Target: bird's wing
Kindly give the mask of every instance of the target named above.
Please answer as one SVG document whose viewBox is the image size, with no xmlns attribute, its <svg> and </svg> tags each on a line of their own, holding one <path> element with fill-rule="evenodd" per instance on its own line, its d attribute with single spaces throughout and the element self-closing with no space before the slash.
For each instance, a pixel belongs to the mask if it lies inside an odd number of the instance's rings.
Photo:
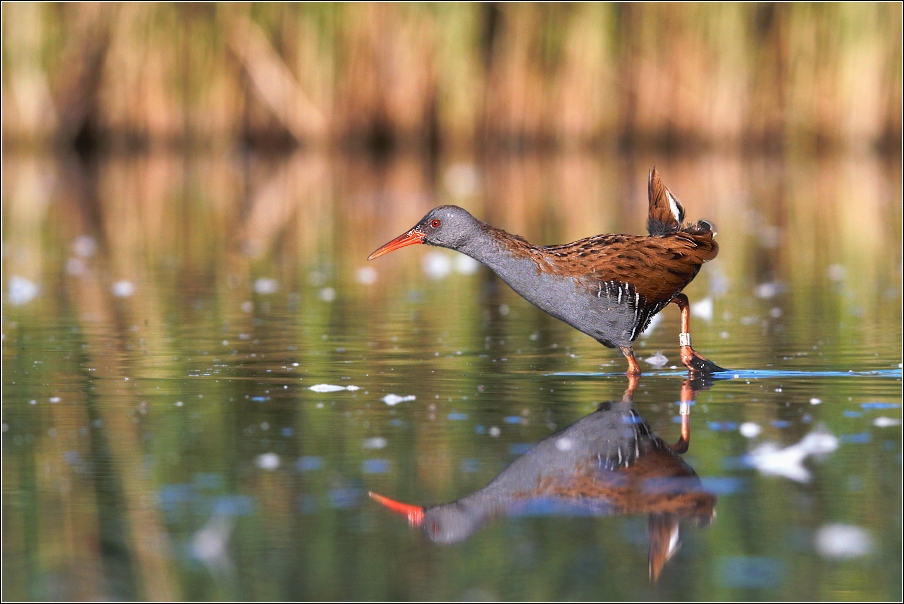
<svg viewBox="0 0 904 604">
<path fill-rule="evenodd" d="M 711 231 L 701 229 L 697 232 L 679 231 L 670 235 L 658 236 L 601 235 L 563 245 L 542 248 L 544 262 L 551 272 L 565 276 L 582 278 L 593 288 L 597 283 L 611 281 L 630 284 L 649 303 L 667 302 L 689 284 L 696 275 L 702 263 L 714 258 L 719 249 Z"/>
</svg>

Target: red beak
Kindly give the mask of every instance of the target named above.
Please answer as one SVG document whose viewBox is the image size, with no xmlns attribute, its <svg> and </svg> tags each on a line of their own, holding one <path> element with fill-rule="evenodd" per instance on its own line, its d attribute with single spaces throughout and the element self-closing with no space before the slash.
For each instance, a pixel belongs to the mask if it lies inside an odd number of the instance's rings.
<svg viewBox="0 0 904 604">
<path fill-rule="evenodd" d="M 406 233 L 392 240 L 381 247 L 371 254 L 367 259 L 372 260 L 397 249 L 410 245 L 423 243 L 425 235 L 413 229 Z"/>
<path fill-rule="evenodd" d="M 390 499 L 373 492 L 369 492 L 369 496 L 376 501 L 396 513 L 407 516 L 409 524 L 414 527 L 420 527 L 424 519 L 424 507 L 407 504 Z"/>
</svg>

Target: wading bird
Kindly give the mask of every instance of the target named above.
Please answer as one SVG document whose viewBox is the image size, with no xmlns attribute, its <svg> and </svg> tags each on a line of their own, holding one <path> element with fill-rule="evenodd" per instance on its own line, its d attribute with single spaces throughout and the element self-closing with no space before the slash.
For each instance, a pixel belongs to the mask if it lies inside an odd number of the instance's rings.
<svg viewBox="0 0 904 604">
<path fill-rule="evenodd" d="M 677 304 L 681 311 L 680 358 L 691 371 L 715 372 L 724 370 L 692 349 L 689 328 L 689 301 L 682 291 L 696 276 L 702 264 L 716 257 L 718 250 L 712 225 L 704 220 L 684 225 L 685 209 L 665 186 L 654 167 L 649 176 L 648 236 L 613 234 L 597 235 L 566 244 L 540 247 L 476 219 L 460 207 L 448 205 L 435 208 L 411 229 L 373 252 L 367 259 L 372 260 L 397 249 L 414 244 L 425 244 L 453 249 L 472 257 L 489 267 L 520 295 L 546 312 L 611 348 L 618 347 L 627 359 L 629 376 L 641 374 L 631 343 L 646 329 L 653 317 L 671 303 Z"/>
</svg>

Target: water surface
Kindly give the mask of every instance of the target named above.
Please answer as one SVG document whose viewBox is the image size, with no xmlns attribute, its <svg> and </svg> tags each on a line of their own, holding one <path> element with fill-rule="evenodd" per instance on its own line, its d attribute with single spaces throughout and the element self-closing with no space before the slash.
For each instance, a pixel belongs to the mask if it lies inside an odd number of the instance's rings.
<svg viewBox="0 0 904 604">
<path fill-rule="evenodd" d="M 428 165 L 405 157 L 383 165 L 306 154 L 272 161 L 251 157 L 150 156 L 102 160 L 88 166 L 56 158 L 8 157 L 3 164 L 3 598 L 8 599 L 594 599 L 744 600 L 901 599 L 901 418 L 901 165 L 859 156 L 810 160 L 559 156 L 479 163 L 459 157 Z M 540 243 L 559 243 L 602 232 L 642 232 L 646 172 L 654 162 L 691 217 L 714 221 L 722 250 L 689 287 L 695 348 L 730 371 L 689 390 L 677 355 L 678 309 L 669 307 L 636 346 L 644 373 L 630 398 L 635 420 L 666 445 L 680 440 L 682 399 L 690 403 L 690 444 L 681 458 L 716 513 L 705 520 L 672 511 L 671 525 L 647 498 L 630 510 L 615 502 L 625 491 L 567 502 L 548 498 L 482 520 L 466 537 L 444 545 L 368 497 L 371 491 L 417 506 L 450 503 L 481 489 L 546 438 L 596 412 L 601 403 L 622 404 L 630 387 L 623 358 L 524 302 L 487 271 L 448 251 L 417 245 L 367 264 L 367 253 L 407 229 L 435 204 L 456 203 L 494 224 Z M 670 535 L 677 521 L 677 543 L 654 582 L 650 576 L 650 544 L 658 529 Z"/>
</svg>

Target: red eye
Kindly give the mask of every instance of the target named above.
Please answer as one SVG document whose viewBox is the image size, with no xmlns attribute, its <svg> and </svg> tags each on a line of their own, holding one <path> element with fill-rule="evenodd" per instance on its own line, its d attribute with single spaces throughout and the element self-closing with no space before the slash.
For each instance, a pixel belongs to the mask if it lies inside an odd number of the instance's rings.
<svg viewBox="0 0 904 604">
<path fill-rule="evenodd" d="M 436 219 L 432 219 L 430 223 L 430 226 L 435 229 L 439 227 L 441 223 L 440 220 Z"/>
</svg>

